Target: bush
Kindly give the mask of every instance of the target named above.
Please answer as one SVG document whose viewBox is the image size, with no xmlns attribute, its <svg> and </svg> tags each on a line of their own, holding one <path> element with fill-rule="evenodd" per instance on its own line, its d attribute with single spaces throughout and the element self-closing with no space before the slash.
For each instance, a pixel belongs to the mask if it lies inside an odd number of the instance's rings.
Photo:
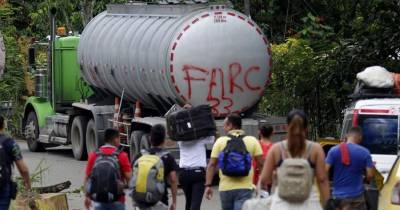
<svg viewBox="0 0 400 210">
<path fill-rule="evenodd" d="M 287 113 L 294 108 L 299 108 L 305 110 L 309 115 L 311 126 L 312 137 L 327 136 L 336 135 L 338 126 L 341 122 L 341 113 L 342 109 L 345 105 L 347 96 L 352 90 L 353 84 L 340 79 L 341 72 L 337 68 L 341 64 L 334 58 L 335 53 L 339 50 L 338 46 L 333 45 L 321 51 L 315 51 L 311 46 L 310 41 L 302 39 L 290 38 L 285 43 L 272 45 L 273 58 L 272 79 L 270 86 L 267 89 L 265 95 L 260 104 L 260 111 L 273 115 L 286 116 Z"/>
</svg>

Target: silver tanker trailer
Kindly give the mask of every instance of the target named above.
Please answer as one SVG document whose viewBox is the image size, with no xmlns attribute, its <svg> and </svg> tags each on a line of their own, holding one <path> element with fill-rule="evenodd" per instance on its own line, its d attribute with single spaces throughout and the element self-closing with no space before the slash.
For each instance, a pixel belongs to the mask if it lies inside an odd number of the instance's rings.
<svg viewBox="0 0 400 210">
<path fill-rule="evenodd" d="M 228 8 L 224 5 L 202 5 L 144 5 L 138 6 L 128 5 L 112 5 L 104 12 L 95 17 L 86 27 L 82 34 L 78 50 L 78 59 L 83 76 L 88 83 L 116 95 L 121 95 L 123 90 L 128 101 L 138 101 L 146 107 L 167 111 L 172 105 L 189 103 L 193 105 L 207 104 L 211 105 L 216 118 L 221 118 L 230 113 L 240 113 L 249 116 L 261 98 L 271 78 L 271 47 L 264 34 L 257 24 L 240 12 Z M 132 142 L 136 151 L 149 145 L 140 140 L 146 131 L 138 128 L 149 127 L 156 123 L 165 123 L 165 119 L 161 116 L 132 119 L 133 129 Z M 246 118 L 245 123 L 245 128 L 250 134 L 257 135 L 257 129 L 261 119 Z M 217 124 L 222 127 L 221 119 Z"/>
</svg>

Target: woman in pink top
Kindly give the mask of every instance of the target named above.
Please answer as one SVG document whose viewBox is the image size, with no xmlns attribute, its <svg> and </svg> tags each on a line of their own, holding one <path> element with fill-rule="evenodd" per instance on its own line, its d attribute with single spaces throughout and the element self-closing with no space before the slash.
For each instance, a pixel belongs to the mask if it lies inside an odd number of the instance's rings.
<svg viewBox="0 0 400 210">
<path fill-rule="evenodd" d="M 272 140 L 273 132 L 273 127 L 268 125 L 264 125 L 259 128 L 259 135 L 260 141 L 259 141 L 262 148 L 263 153 L 262 158 L 263 164 L 269 151 L 273 144 Z M 255 171 L 254 170 L 253 178 L 253 182 L 256 186 L 257 185 L 262 167 L 258 167 L 256 161 L 253 160 L 253 167 Z M 261 169 L 259 170 L 257 170 L 257 168 Z"/>
</svg>

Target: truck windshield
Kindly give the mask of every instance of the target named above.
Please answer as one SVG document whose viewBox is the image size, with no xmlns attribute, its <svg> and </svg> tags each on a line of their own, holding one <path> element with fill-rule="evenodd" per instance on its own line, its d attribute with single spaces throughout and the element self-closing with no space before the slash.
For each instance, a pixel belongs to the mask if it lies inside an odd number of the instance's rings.
<svg viewBox="0 0 400 210">
<path fill-rule="evenodd" d="M 368 148 L 371 154 L 393 154 L 397 155 L 399 147 L 398 144 L 398 116 L 365 115 L 359 115 L 359 126 L 362 127 L 363 133 L 363 140 L 362 145 L 367 148 Z"/>
</svg>

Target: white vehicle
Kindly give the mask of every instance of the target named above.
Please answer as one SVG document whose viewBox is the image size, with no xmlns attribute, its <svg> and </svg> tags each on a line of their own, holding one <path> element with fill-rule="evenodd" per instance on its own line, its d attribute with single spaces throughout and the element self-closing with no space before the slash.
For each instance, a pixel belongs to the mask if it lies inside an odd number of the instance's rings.
<svg viewBox="0 0 400 210">
<path fill-rule="evenodd" d="M 371 153 L 377 169 L 384 177 L 386 179 L 396 160 L 399 153 L 399 124 L 400 102 L 400 98 L 376 98 L 374 99 L 363 99 L 352 103 L 350 107 L 346 109 L 341 137 L 341 139 L 344 139 L 346 134 L 351 127 L 358 126 L 362 128 L 363 132 L 363 140 L 362 145 L 368 149 Z"/>
</svg>

